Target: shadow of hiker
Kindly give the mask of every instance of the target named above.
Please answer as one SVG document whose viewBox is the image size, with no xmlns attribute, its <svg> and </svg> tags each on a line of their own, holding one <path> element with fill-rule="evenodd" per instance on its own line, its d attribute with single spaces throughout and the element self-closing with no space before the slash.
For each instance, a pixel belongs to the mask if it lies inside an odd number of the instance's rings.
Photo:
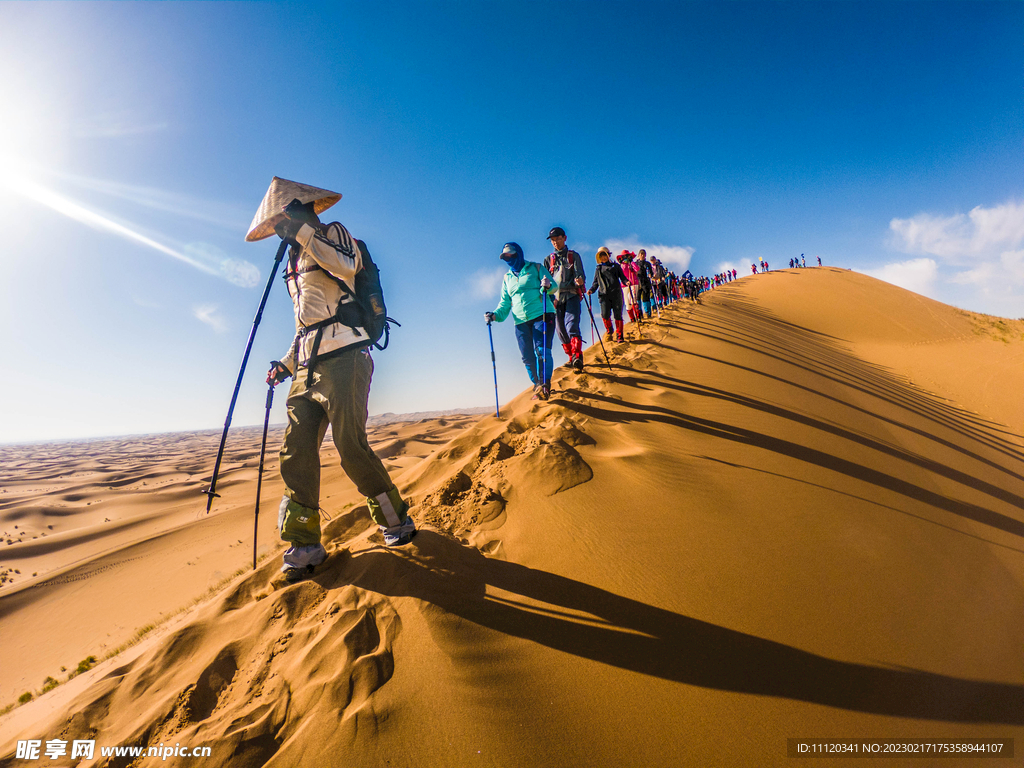
<svg viewBox="0 0 1024 768">
<path fill-rule="evenodd" d="M 339 577 L 360 588 L 394 597 L 404 596 L 416 598 L 478 625 L 560 651 L 657 678 L 712 689 L 778 697 L 873 714 L 965 723 L 1024 724 L 1024 686 L 967 680 L 910 669 L 895 669 L 838 661 L 661 609 L 561 576 L 484 556 L 477 550 L 430 531 L 421 531 L 407 551 L 373 549 L 354 556 Z"/>
</svg>

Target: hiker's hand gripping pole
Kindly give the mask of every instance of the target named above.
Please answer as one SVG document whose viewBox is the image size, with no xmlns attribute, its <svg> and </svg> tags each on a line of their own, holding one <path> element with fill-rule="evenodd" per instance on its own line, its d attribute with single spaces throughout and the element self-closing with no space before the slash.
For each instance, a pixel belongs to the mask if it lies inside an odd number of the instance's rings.
<svg viewBox="0 0 1024 768">
<path fill-rule="evenodd" d="M 220 495 L 216 493 L 216 487 L 228 432 L 231 422 L 234 409 L 248 360 L 267 300 L 279 267 L 290 241 L 282 240 L 277 252 L 271 273 L 254 319 L 228 410 L 215 464 L 210 487 L 202 492 L 208 496 L 206 512 L 209 513 L 214 499 Z"/>
</svg>

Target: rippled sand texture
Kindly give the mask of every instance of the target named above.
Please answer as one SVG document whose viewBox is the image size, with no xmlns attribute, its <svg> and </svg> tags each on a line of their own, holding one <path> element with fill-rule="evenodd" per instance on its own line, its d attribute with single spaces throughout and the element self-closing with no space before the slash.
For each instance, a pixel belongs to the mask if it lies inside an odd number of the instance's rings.
<svg viewBox="0 0 1024 768">
<path fill-rule="evenodd" d="M 470 422 L 402 424 L 373 443 L 411 499 L 422 530 L 410 547 L 388 551 L 329 454 L 324 454 L 326 491 L 336 515 L 326 527 L 330 559 L 310 580 L 290 587 L 278 583 L 276 556 L 150 634 L 140 645 L 0 720 L 0 754 L 12 755 L 15 738 L 95 738 L 99 744 L 203 744 L 219 766 L 378 765 L 588 766 L 789 765 L 787 737 L 1015 738 L 1024 744 L 1024 323 L 965 313 L 854 273 L 824 267 L 751 276 L 714 291 L 696 305 L 679 303 L 607 351 L 589 347 L 584 374 L 558 369 L 550 402 L 535 402 L 525 392 L 493 415 Z M 147 458 L 138 469 L 99 463 L 103 452 L 25 456 L 4 506 L 4 528 L 28 527 L 7 551 L 34 551 L 39 586 L 0 593 L 0 622 L 6 659 L 13 644 L 32 664 L 31 673 L 3 671 L 8 695 L 94 650 L 113 624 L 134 630 L 144 605 L 166 612 L 248 556 L 255 435 L 233 455 L 220 514 L 196 519 L 194 495 L 203 482 L 210 436 L 163 436 L 121 452 Z M 78 623 L 51 639 L 63 611 L 75 611 Z M 231 563 L 218 570 L 188 543 L 209 540 L 209 560 Z M 116 530 L 122 549 L 102 545 L 103 525 Z M 950 761 L 914 758 L 886 765 L 948 765 Z"/>
</svg>

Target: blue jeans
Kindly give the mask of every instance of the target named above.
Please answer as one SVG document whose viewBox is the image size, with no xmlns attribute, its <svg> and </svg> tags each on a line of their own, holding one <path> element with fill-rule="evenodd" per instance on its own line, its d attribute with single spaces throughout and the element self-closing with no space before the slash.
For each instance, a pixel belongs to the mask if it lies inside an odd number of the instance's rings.
<svg viewBox="0 0 1024 768">
<path fill-rule="evenodd" d="M 516 335 L 523 361 L 531 381 L 535 386 L 542 383 L 549 385 L 554 365 L 551 350 L 554 331 L 554 317 L 553 313 L 548 313 L 547 318 L 541 317 L 516 325 Z M 543 372 L 539 366 L 538 359 L 542 359 L 544 364 Z"/>
<path fill-rule="evenodd" d="M 563 345 L 569 345 L 571 337 L 581 337 L 580 327 L 581 305 L 581 299 L 577 294 L 573 293 L 562 300 L 555 309 L 558 334 Z"/>
</svg>

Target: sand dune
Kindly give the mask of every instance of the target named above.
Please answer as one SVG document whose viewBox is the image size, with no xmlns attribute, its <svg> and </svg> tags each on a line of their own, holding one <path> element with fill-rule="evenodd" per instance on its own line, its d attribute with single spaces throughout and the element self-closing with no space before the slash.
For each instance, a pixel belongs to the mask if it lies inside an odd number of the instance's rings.
<svg viewBox="0 0 1024 768">
<path fill-rule="evenodd" d="M 87 655 L 101 656 L 133 639 L 139 629 L 160 622 L 252 562 L 254 491 L 262 432 L 260 428 L 234 428 L 227 444 L 214 512 L 207 518 L 202 490 L 208 487 L 220 436 L 216 431 L 20 446 L 0 446 L 0 462 L 5 468 L 0 501 L 0 579 L 0 628 L 5 658 L 18 658 L 18 664 L 0 664 L 0 706 L 13 702 L 24 692 L 38 690 L 48 675 L 58 679 Z M 440 421 L 397 423 L 369 431 L 371 446 L 388 446 L 389 463 L 419 461 L 476 418 L 451 414 Z M 278 550 L 280 543 L 274 529 L 281 491 L 277 454 L 284 427 L 272 427 L 269 433 L 258 541 L 261 557 Z M 344 476 L 324 477 L 325 501 L 341 505 L 358 499 Z M 325 465 L 337 468 L 337 453 L 328 440 L 322 457 Z"/>
<path fill-rule="evenodd" d="M 586 373 L 557 372 L 551 402 L 531 402 L 526 394 L 462 430 L 433 424 L 381 428 L 374 443 L 414 502 L 423 529 L 409 548 L 386 550 L 344 479 L 325 455 L 325 484 L 336 514 L 327 527 L 330 560 L 307 583 L 275 589 L 277 562 L 271 559 L 149 636 L 133 650 L 0 720 L 0 766 L 15 765 L 14 739 L 94 738 L 98 745 L 203 745 L 212 748 L 211 764 L 228 766 L 387 765 L 457 766 L 788 765 L 787 737 L 1014 739 L 1024 748 L 1024 324 L 971 315 L 842 269 L 806 269 L 751 276 L 714 291 L 698 306 L 678 304 L 611 351 L 610 368 L 590 349 Z M 197 586 L 178 549 L 193 537 L 217 538 L 251 525 L 252 453 L 233 457 L 228 512 L 178 525 L 177 496 L 162 502 L 159 494 L 200 482 L 204 466 L 178 467 L 155 445 L 138 471 L 52 457 L 17 459 L 23 489 L 5 505 L 37 536 L 49 524 L 86 558 L 99 515 L 87 502 L 105 503 L 114 482 L 139 494 L 142 482 L 162 485 L 126 505 L 119 537 L 139 536 L 129 564 L 93 556 L 89 628 L 133 600 L 160 605 L 160 594 L 179 596 Z M 0 595 L 4 652 L 27 653 L 46 633 L 39 605 L 55 615 L 76 605 L 73 583 Z M 81 657 L 87 644 L 66 636 L 45 653 L 51 659 Z M 40 564 L 62 547 L 41 548 L 41 536 L 7 548 L 37 547 Z M 886 761 L 886 765 L 954 764 L 934 757 Z"/>
</svg>

